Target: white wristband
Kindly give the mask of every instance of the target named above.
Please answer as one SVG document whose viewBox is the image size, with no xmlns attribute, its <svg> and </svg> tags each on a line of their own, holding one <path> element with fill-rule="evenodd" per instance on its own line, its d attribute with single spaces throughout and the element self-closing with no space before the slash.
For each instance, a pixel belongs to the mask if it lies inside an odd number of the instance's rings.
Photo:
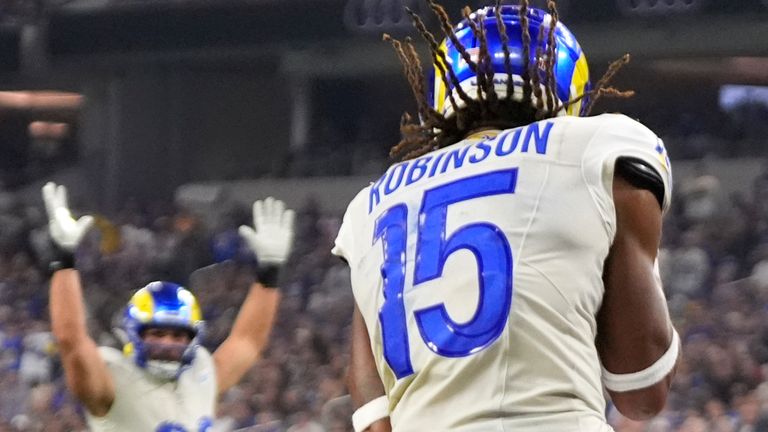
<svg viewBox="0 0 768 432">
<path fill-rule="evenodd" d="M 671 344 L 667 351 L 652 365 L 645 369 L 637 372 L 622 374 L 615 374 L 608 371 L 603 367 L 602 370 L 602 382 L 607 389 L 616 392 L 626 392 L 646 388 L 658 383 L 670 373 L 676 364 L 679 350 L 679 337 L 677 332 L 673 328 L 673 332 Z"/>
<path fill-rule="evenodd" d="M 370 401 L 356 410 L 352 416 L 353 427 L 355 432 L 362 432 L 374 423 L 379 420 L 389 416 L 389 404 L 387 396 L 381 396 Z"/>
</svg>

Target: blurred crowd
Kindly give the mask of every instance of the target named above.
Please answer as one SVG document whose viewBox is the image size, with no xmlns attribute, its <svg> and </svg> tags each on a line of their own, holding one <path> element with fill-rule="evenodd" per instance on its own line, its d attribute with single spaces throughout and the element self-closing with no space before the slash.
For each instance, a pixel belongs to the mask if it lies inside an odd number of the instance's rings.
<svg viewBox="0 0 768 432">
<path fill-rule="evenodd" d="M 673 320 L 681 336 L 683 347 L 683 360 L 678 370 L 666 409 L 662 415 L 650 422 L 633 422 L 623 418 L 612 409 L 609 415 L 617 431 L 744 432 L 768 431 L 768 163 L 761 173 L 737 193 L 726 193 L 715 172 L 700 172 L 677 185 L 672 214 L 665 219 L 664 236 L 660 258 L 663 281 Z"/>
<path fill-rule="evenodd" d="M 765 138 L 768 134 L 768 101 L 746 101 L 729 105 L 728 109 L 713 107 L 709 100 L 697 101 L 683 107 L 675 103 L 670 103 L 665 97 L 659 97 L 666 102 L 647 106 L 633 106 L 627 111 L 625 104 L 631 104 L 632 100 L 608 101 L 606 111 L 631 112 L 630 116 L 640 119 L 663 138 L 673 160 L 696 160 L 704 158 L 768 157 L 768 149 L 765 145 Z M 390 161 L 388 156 L 390 147 L 400 139 L 397 121 L 404 110 L 398 103 L 394 108 L 387 105 L 386 99 L 367 96 L 368 100 L 382 101 L 383 106 L 364 106 L 354 111 L 341 111 L 336 115 L 327 115 L 314 122 L 311 131 L 308 135 L 312 138 L 305 146 L 291 154 L 274 174 L 286 177 L 335 176 L 344 175 L 376 175 L 384 170 Z M 333 95 L 334 103 L 348 95 Z M 390 92 L 398 91 L 388 86 Z M 374 113 L 369 110 L 379 110 Z"/>
<path fill-rule="evenodd" d="M 347 338 L 353 303 L 346 265 L 329 253 L 340 219 L 323 217 L 311 202 L 298 213 L 295 250 L 280 283 L 284 294 L 278 319 L 268 351 L 241 383 L 224 395 L 219 405 L 214 431 L 312 432 L 349 430 L 351 410 L 343 378 L 347 361 Z M 112 329 L 120 325 L 120 313 L 134 290 L 155 279 L 181 281 L 197 295 L 208 323 L 204 345 L 211 351 L 224 340 L 252 280 L 252 258 L 236 233 L 238 225 L 250 222 L 250 211 L 233 205 L 214 222 L 205 224 L 200 218 L 182 210 L 162 207 L 142 208 L 129 202 L 121 213 L 110 219 L 96 214 L 96 226 L 77 253 L 77 265 L 82 277 L 91 333 L 98 344 L 120 347 L 122 343 Z M 0 195 L 0 431 L 85 431 L 81 409 L 67 392 L 49 326 L 47 312 L 48 283 L 45 268 L 50 252 L 46 221 L 40 208 L 21 205 L 12 194 L 4 193 Z"/>
<path fill-rule="evenodd" d="M 666 219 L 660 263 L 670 310 L 683 342 L 683 357 L 666 410 L 651 422 L 632 422 L 608 406 L 608 418 L 618 432 L 768 432 L 768 163 L 760 175 L 734 195 L 724 191 L 716 174 L 704 171 L 676 183 L 673 211 Z M 349 420 L 352 409 L 344 383 L 349 327 L 353 303 L 346 266 L 329 252 L 340 222 L 338 215 L 323 215 L 311 201 L 298 212 L 296 245 L 281 281 L 284 298 L 269 350 L 244 380 L 221 399 L 214 431 L 334 432 L 351 430 Z M 134 290 L 152 280 L 166 279 L 184 283 L 198 296 L 208 323 L 206 346 L 212 351 L 226 336 L 251 280 L 252 259 L 236 234 L 238 225 L 251 222 L 248 209 L 232 204 L 223 208 L 214 220 L 204 220 L 188 211 L 163 204 L 142 206 L 128 200 L 121 212 L 110 217 L 98 215 L 96 225 L 77 254 L 77 264 L 82 274 L 91 333 L 99 344 L 121 346 L 112 328 L 119 326 L 121 309 Z M 47 319 L 48 283 L 45 268 L 50 252 L 42 206 L 22 205 L 12 193 L 0 193 L 0 431 L 85 431 L 81 409 L 66 391 Z M 92 212 L 87 207 L 74 205 L 76 213 Z"/>
<path fill-rule="evenodd" d="M 673 160 L 689 160 L 709 157 L 722 158 L 747 157 L 768 157 L 768 150 L 765 145 L 765 138 L 768 134 L 768 122 L 763 121 L 768 117 L 768 101 L 745 101 L 726 108 L 713 109 L 711 103 L 700 103 L 696 106 L 689 106 L 682 108 L 673 104 L 659 104 L 643 109 L 633 109 L 633 115 L 641 119 L 662 137 L 668 145 Z"/>
</svg>

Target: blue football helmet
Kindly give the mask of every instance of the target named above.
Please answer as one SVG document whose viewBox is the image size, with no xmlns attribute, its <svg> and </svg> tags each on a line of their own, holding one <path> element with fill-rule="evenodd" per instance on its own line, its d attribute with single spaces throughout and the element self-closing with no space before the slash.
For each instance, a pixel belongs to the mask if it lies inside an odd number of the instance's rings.
<svg viewBox="0 0 768 432">
<path fill-rule="evenodd" d="M 556 97 L 561 105 L 580 96 L 591 89 L 587 59 L 575 37 L 560 21 L 555 28 L 555 37 L 557 58 L 555 62 Z M 469 17 L 475 22 L 484 26 L 488 50 L 491 56 L 491 67 L 494 73 L 494 85 L 497 96 L 501 99 L 506 97 L 508 77 L 502 39 L 498 28 L 495 7 L 484 7 L 473 12 Z M 511 70 L 514 77 L 514 91 L 513 100 L 522 101 L 522 93 L 524 65 L 521 26 L 519 15 L 519 6 L 506 5 L 500 7 L 500 14 L 506 27 L 510 57 Z M 440 46 L 463 89 L 472 99 L 477 97 L 477 77 L 450 39 L 446 38 Z M 529 7 L 527 12 L 529 32 L 531 38 L 529 65 L 535 64 L 536 51 L 539 46 L 543 55 L 547 54 L 547 41 L 551 16 L 547 11 Z M 451 116 L 454 109 L 448 97 L 448 91 L 454 92 L 456 103 L 463 107 L 462 101 L 456 94 L 453 83 L 448 78 L 449 88 L 446 87 L 439 68 L 434 66 L 431 78 L 432 83 L 430 100 L 433 109 L 447 117 Z M 456 37 L 476 63 L 481 42 L 475 35 L 467 20 L 463 19 L 454 29 Z M 557 113 L 580 116 L 586 115 L 587 97 Z M 540 80 L 543 84 L 546 79 L 545 71 L 539 68 Z M 543 40 L 538 40 L 541 26 L 545 26 Z"/>
<path fill-rule="evenodd" d="M 125 310 L 123 318 L 123 326 L 128 339 L 123 349 L 125 355 L 132 357 L 136 364 L 158 378 L 170 380 L 178 377 L 184 369 L 192 363 L 204 331 L 204 323 L 199 305 L 193 294 L 181 286 L 170 282 L 155 281 L 138 290 L 132 297 Z M 149 328 L 167 328 L 182 329 L 190 334 L 191 340 L 184 350 L 179 361 L 154 360 L 149 357 L 148 348 L 142 337 L 143 331 Z"/>
</svg>

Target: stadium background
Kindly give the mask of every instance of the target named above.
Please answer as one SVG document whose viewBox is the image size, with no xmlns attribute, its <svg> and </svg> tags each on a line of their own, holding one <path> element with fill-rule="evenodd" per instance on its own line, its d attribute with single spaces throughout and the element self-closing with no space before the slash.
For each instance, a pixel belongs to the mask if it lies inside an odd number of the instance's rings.
<svg viewBox="0 0 768 432">
<path fill-rule="evenodd" d="M 299 210 L 297 243 L 283 285 L 286 294 L 272 344 L 264 360 L 220 404 L 216 431 L 345 431 L 350 410 L 343 381 L 352 302 L 346 267 L 328 254 L 346 204 L 358 188 L 377 176 L 387 164 L 387 150 L 397 139 L 401 111 L 415 108 L 395 56 L 380 33 L 411 34 L 402 5 L 425 11 L 423 2 L 406 0 L 2 0 L 0 8 L 0 431 L 85 431 L 78 406 L 67 396 L 48 330 L 45 219 L 38 188 L 48 179 L 68 185 L 76 212 L 98 214 L 98 224 L 77 257 L 83 275 L 92 333 L 99 343 L 113 344 L 114 316 L 134 289 L 159 276 L 186 283 L 200 298 L 210 325 L 208 344 L 213 349 L 223 338 L 250 281 L 235 227 L 248 221 L 250 201 L 273 194 Z M 672 314 L 684 340 L 684 357 L 666 411 L 651 423 L 630 422 L 610 410 L 609 417 L 617 431 L 768 431 L 768 102 L 768 0 L 560 0 L 561 13 L 587 53 L 593 76 L 601 74 L 610 60 L 630 51 L 634 61 L 619 74 L 617 86 L 638 91 L 632 100 L 601 102 L 596 111 L 621 111 L 644 122 L 665 140 L 675 168 L 675 202 L 665 226 L 661 268 Z M 455 15 L 463 5 L 480 6 L 481 2 L 444 1 Z"/>
</svg>

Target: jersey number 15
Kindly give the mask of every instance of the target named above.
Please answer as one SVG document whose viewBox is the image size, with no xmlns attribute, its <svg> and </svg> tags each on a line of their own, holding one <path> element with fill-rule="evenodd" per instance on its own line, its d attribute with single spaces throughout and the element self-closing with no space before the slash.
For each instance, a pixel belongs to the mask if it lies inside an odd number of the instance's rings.
<svg viewBox="0 0 768 432">
<path fill-rule="evenodd" d="M 478 198 L 515 192 L 518 170 L 514 168 L 465 178 L 425 191 L 418 216 L 418 227 L 415 233 L 407 231 L 408 207 L 401 203 L 388 209 L 376 220 L 373 242 L 382 241 L 385 260 L 381 266 L 384 301 L 379 313 L 382 328 L 385 359 L 399 380 L 414 373 L 411 362 L 403 291 L 405 287 L 408 236 L 416 234 L 416 249 L 413 287 L 441 277 L 448 257 L 456 251 L 463 250 L 471 252 L 476 260 L 479 286 L 478 304 L 474 314 L 467 322 L 457 323 L 449 316 L 444 303 L 413 311 L 421 337 L 429 349 L 440 355 L 448 357 L 463 357 L 471 355 L 489 346 L 500 336 L 506 325 L 512 298 L 512 278 L 513 262 L 511 248 L 505 235 L 499 227 L 486 221 L 463 225 L 450 235 L 446 236 L 447 211 L 450 205 Z"/>
</svg>

